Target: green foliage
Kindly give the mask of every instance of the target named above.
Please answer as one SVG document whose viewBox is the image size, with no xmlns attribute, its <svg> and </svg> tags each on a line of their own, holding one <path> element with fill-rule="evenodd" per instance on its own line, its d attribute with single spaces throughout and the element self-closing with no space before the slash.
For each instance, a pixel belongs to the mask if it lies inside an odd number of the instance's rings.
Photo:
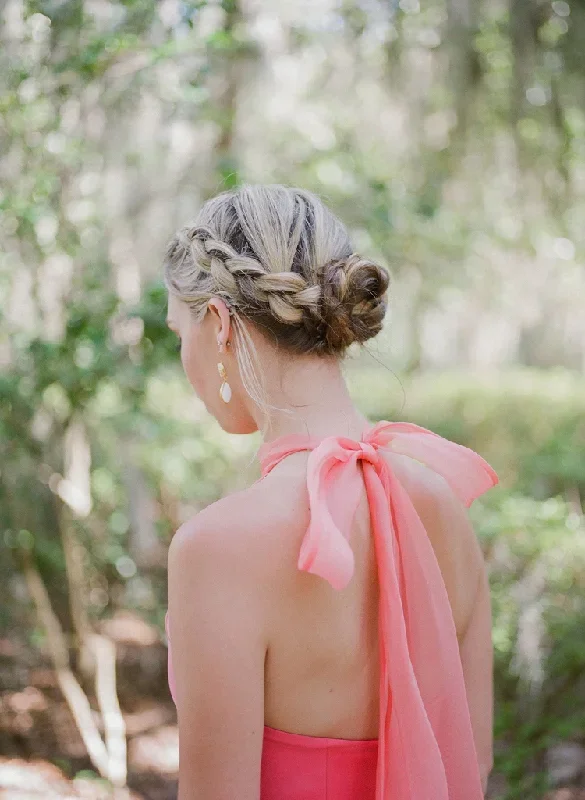
<svg viewBox="0 0 585 800">
<path fill-rule="evenodd" d="M 494 491 L 472 506 L 471 514 L 482 543 L 489 568 L 492 602 L 495 667 L 495 734 L 501 745 L 496 757 L 495 769 L 505 775 L 511 788 L 506 797 L 510 800 L 523 797 L 539 798 L 546 785 L 543 774 L 533 768 L 540 762 L 547 747 L 565 739 L 579 738 L 584 728 L 585 718 L 582 702 L 575 702 L 583 691 L 582 667 L 585 662 L 585 528 L 582 514 L 558 496 L 541 501 L 513 492 Z"/>
</svg>

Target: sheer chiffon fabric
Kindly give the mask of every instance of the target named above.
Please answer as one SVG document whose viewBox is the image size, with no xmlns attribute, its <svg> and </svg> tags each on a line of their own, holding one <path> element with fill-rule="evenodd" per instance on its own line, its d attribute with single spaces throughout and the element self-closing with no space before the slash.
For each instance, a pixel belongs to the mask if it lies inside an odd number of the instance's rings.
<svg viewBox="0 0 585 800">
<path fill-rule="evenodd" d="M 350 541 L 351 524 L 365 483 L 378 566 L 380 593 L 379 626 L 380 678 L 379 739 L 366 741 L 322 739 L 265 728 L 262 767 L 262 800 L 474 800 L 483 800 L 478 760 L 475 747 L 454 620 L 441 572 L 427 533 L 407 493 L 380 451 L 387 450 L 418 460 L 442 476 L 466 507 L 499 481 L 495 472 L 479 454 L 412 423 L 382 421 L 365 431 L 360 441 L 339 437 L 316 439 L 298 434 L 281 437 L 261 446 L 258 452 L 263 478 L 287 455 L 308 449 L 307 483 L 310 507 L 310 522 L 299 552 L 298 568 L 319 576 L 338 590 L 345 588 L 353 575 L 354 559 Z M 169 684 L 174 698 L 174 681 L 169 641 Z"/>
</svg>

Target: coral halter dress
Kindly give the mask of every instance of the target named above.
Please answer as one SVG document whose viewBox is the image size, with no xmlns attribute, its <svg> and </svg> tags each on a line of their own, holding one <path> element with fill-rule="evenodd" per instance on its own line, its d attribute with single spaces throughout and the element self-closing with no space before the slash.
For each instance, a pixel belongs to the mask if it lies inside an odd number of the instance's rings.
<svg viewBox="0 0 585 800">
<path fill-rule="evenodd" d="M 483 800 L 478 760 L 475 747 L 454 620 L 442 575 L 428 535 L 408 495 L 379 451 L 387 449 L 421 462 L 441 475 L 466 507 L 499 481 L 495 472 L 477 453 L 412 423 L 382 421 L 365 431 L 360 441 L 335 436 L 318 439 L 299 434 L 284 436 L 262 445 L 258 452 L 263 478 L 287 455 L 309 449 L 307 480 L 310 508 L 310 523 L 301 546 L 297 567 L 321 577 L 339 591 L 352 579 L 354 558 L 349 539 L 351 526 L 364 482 L 367 493 L 379 575 L 380 716 L 378 740 L 350 740 L 321 738 L 289 733 L 265 727 L 261 777 L 261 800 Z M 174 697 L 174 683 L 169 642 L 169 684 Z"/>
</svg>

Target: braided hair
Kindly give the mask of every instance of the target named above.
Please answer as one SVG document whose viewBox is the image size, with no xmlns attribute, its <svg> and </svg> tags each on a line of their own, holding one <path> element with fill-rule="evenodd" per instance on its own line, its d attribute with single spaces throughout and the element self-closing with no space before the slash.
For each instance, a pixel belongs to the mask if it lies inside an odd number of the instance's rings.
<svg viewBox="0 0 585 800">
<path fill-rule="evenodd" d="M 304 190 L 276 185 L 248 185 L 216 196 L 204 205 L 195 223 L 178 231 L 168 245 L 164 265 L 166 287 L 189 305 L 196 320 L 203 318 L 208 300 L 215 295 L 222 298 L 234 316 L 248 319 L 274 338 L 279 345 L 293 353 L 341 356 L 352 342 L 364 342 L 376 335 L 381 328 L 387 305 L 388 273 L 379 265 L 353 252 L 346 228 L 316 195 Z M 236 332 L 243 333 L 241 325 L 236 325 Z"/>
</svg>

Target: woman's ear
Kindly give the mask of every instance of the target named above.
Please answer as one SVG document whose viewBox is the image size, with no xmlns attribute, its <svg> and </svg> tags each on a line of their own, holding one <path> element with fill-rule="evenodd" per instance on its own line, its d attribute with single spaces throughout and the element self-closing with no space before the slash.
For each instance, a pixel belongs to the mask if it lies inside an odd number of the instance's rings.
<svg viewBox="0 0 585 800">
<path fill-rule="evenodd" d="M 222 299 L 218 297 L 212 297 L 208 303 L 208 308 L 211 313 L 216 337 L 219 349 L 224 351 L 231 333 L 231 321 L 228 307 Z"/>
</svg>

